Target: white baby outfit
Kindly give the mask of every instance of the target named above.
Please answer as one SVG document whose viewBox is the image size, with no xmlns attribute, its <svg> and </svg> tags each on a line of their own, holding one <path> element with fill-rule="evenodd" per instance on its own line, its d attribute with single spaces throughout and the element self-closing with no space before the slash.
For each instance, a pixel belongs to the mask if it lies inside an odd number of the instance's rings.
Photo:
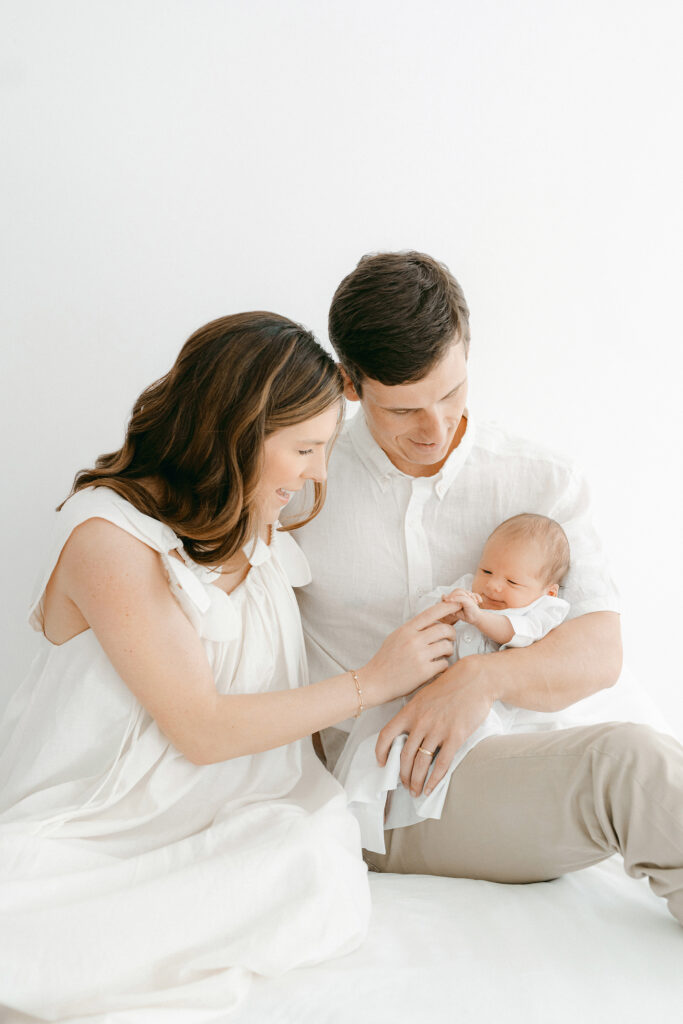
<svg viewBox="0 0 683 1024">
<path fill-rule="evenodd" d="M 375 754 L 375 747 L 380 730 L 403 706 L 405 698 L 370 709 L 356 721 L 334 771 L 347 792 L 350 808 L 359 822 L 364 849 L 385 853 L 384 830 L 414 824 L 425 818 L 440 818 L 451 776 L 456 768 L 475 745 L 488 736 L 517 731 L 535 731 L 560 727 L 556 717 L 527 711 L 497 701 L 484 721 L 457 751 L 444 777 L 428 796 L 413 797 L 400 781 L 400 756 L 407 737 L 404 733 L 394 740 L 384 767 L 379 766 Z M 523 608 L 495 610 L 495 614 L 505 615 L 510 621 L 515 633 L 510 641 L 500 646 L 469 623 L 460 621 L 455 624 L 456 635 L 454 660 L 473 654 L 482 654 L 514 647 L 525 647 L 544 636 L 563 621 L 569 611 L 569 603 L 562 598 L 545 595 Z M 420 611 L 437 603 L 454 589 L 471 591 L 474 577 L 467 573 L 451 585 L 436 588 L 421 598 L 416 610 Z"/>
<path fill-rule="evenodd" d="M 366 870 L 360 856 L 357 824 L 347 810 L 343 790 L 317 760 L 309 740 L 207 766 L 195 766 L 173 747 L 117 674 L 91 629 L 56 647 L 45 639 L 28 677 L 10 703 L 0 728 L 0 1004 L 41 1019 L 59 1020 L 114 1011 L 138 1011 L 142 1017 L 125 1015 L 126 1022 L 182 1011 L 183 1024 L 208 1020 L 207 1011 L 225 1013 L 243 998 L 252 972 L 269 976 L 345 953 L 358 946 L 366 931 L 370 909 Z M 173 594 L 199 634 L 220 693 L 252 693 L 297 687 L 308 682 L 303 639 L 293 587 L 311 579 L 306 559 L 291 537 L 274 529 L 270 547 L 261 541 L 244 550 L 252 566 L 244 582 L 229 596 L 211 583 L 218 574 L 191 561 L 173 530 L 137 510 L 107 487 L 77 492 L 58 514 L 53 548 L 32 609 L 31 625 L 42 632 L 44 589 L 68 537 L 77 525 L 95 516 L 109 521 L 160 553 Z"/>
<path fill-rule="evenodd" d="M 561 598 L 543 595 L 529 605 L 519 608 L 505 608 L 492 611 L 509 619 L 514 631 L 513 638 L 500 646 L 475 627 L 463 621 L 458 621 L 455 625 L 456 634 L 455 653 L 458 659 L 468 655 L 488 653 L 509 648 L 525 647 L 543 637 L 565 619 L 570 609 L 569 602 Z M 418 607 L 420 611 L 432 606 L 456 589 L 461 589 L 471 592 L 474 580 L 473 574 L 465 574 L 451 586 L 437 587 L 422 599 Z"/>
</svg>

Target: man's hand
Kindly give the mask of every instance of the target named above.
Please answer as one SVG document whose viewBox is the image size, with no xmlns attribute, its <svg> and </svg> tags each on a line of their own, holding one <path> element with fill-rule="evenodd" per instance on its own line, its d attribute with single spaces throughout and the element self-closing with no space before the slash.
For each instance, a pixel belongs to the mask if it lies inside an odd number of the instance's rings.
<svg viewBox="0 0 683 1024">
<path fill-rule="evenodd" d="M 430 792 L 445 774 L 457 750 L 482 723 L 487 716 L 495 698 L 487 685 L 485 670 L 486 662 L 493 655 L 471 655 L 451 666 L 415 694 L 404 708 L 394 716 L 380 732 L 376 746 L 376 754 L 379 764 L 384 765 L 394 738 L 403 733 L 409 733 L 401 755 L 401 782 L 414 795 L 421 794 L 431 761 L 430 757 L 417 748 L 438 752 L 426 792 Z"/>
</svg>

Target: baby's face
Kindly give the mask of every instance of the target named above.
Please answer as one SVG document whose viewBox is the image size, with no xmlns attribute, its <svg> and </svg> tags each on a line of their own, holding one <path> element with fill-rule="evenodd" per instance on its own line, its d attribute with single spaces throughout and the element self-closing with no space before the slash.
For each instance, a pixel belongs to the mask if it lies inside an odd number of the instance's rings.
<svg viewBox="0 0 683 1024">
<path fill-rule="evenodd" d="M 523 608 L 547 593 L 557 597 L 557 585 L 548 586 L 544 571 L 545 553 L 537 542 L 531 540 L 509 539 L 503 534 L 494 536 L 487 541 L 473 581 L 473 591 L 483 597 L 482 608 L 490 610 L 505 608 Z"/>
</svg>

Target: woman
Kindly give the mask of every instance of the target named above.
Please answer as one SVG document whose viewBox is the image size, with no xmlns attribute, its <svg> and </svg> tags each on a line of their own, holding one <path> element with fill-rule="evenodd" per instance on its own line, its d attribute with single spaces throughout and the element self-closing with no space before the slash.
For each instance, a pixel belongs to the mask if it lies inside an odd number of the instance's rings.
<svg viewBox="0 0 683 1024">
<path fill-rule="evenodd" d="M 277 529 L 277 517 L 292 492 L 314 481 L 314 515 L 322 505 L 327 451 L 340 421 L 341 385 L 336 366 L 309 333 L 287 319 L 268 313 L 250 313 L 215 320 L 191 336 L 168 375 L 148 388 L 135 404 L 123 447 L 77 475 L 72 495 L 59 510 L 53 549 L 32 610 L 31 622 L 46 638 L 28 679 L 11 703 L 0 732 L 0 857 L 4 881 L 0 890 L 0 1005 L 48 1020 L 136 1007 L 230 1008 L 243 996 L 250 972 L 270 974 L 344 953 L 362 941 L 370 906 L 357 832 L 337 785 L 318 762 L 305 736 L 408 691 L 443 668 L 452 649 L 452 628 L 437 621 L 438 605 L 391 634 L 367 666 L 308 687 L 299 612 L 291 588 L 309 580 L 307 563 L 291 537 Z"/>
</svg>

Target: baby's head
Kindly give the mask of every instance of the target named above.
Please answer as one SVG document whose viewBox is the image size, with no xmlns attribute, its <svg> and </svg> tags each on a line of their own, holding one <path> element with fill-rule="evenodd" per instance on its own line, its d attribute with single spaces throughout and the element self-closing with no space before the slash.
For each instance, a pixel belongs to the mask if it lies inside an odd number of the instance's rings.
<svg viewBox="0 0 683 1024">
<path fill-rule="evenodd" d="M 563 529 L 557 522 L 545 516 L 525 513 L 506 520 L 495 529 L 486 542 L 473 582 L 473 591 L 483 596 L 482 609 L 518 608 L 525 607 L 544 595 L 557 596 L 560 584 L 569 567 L 569 544 Z"/>
</svg>

